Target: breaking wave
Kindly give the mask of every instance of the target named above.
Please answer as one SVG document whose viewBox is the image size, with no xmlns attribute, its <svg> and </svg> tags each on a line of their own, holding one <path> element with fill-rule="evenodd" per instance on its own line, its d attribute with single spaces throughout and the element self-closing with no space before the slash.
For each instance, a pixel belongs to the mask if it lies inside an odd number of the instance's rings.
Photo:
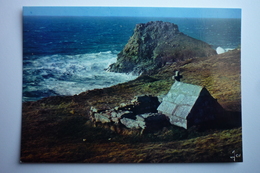
<svg viewBox="0 0 260 173">
<path fill-rule="evenodd" d="M 89 90 L 101 88 L 108 87 L 131 80 L 135 79 L 137 76 L 127 74 L 108 72 L 105 69 L 112 63 L 116 62 L 117 54 L 119 52 L 106 51 L 108 52 L 93 53 L 74 55 L 61 55 L 39 56 L 28 56 L 24 58 L 23 79 L 23 101 L 31 101 L 38 100 L 44 97 L 59 95 L 74 95 Z"/>
<path fill-rule="evenodd" d="M 231 50 L 234 50 L 234 48 L 227 48 L 217 47 L 216 50 L 217 54 L 221 54 L 227 52 Z"/>
</svg>

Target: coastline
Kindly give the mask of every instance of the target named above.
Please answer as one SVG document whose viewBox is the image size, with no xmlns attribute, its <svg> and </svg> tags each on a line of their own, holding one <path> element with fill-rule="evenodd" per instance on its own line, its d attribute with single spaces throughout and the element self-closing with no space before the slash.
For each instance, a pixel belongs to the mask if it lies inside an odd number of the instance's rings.
<svg viewBox="0 0 260 173">
<path fill-rule="evenodd" d="M 107 162 L 116 146 L 123 152 L 128 153 L 131 147 L 127 143 L 134 143 L 134 146 L 142 145 L 147 148 L 151 143 L 156 144 L 154 149 L 157 150 L 157 144 L 164 141 L 166 147 L 172 143 L 166 140 L 183 140 L 187 142 L 191 148 L 184 149 L 180 149 L 181 154 L 177 158 L 183 157 L 187 162 L 222 161 L 233 161 L 228 158 L 233 147 L 238 148 L 241 152 L 242 146 L 241 127 L 213 129 L 202 132 L 198 131 L 184 131 L 175 127 L 171 127 L 165 131 L 161 131 L 156 135 L 153 133 L 142 136 L 122 136 L 115 133 L 109 126 L 97 127 L 93 127 L 89 121 L 89 112 L 91 105 L 101 110 L 111 109 L 123 103 L 128 104 L 134 96 L 144 94 L 158 96 L 166 94 L 174 81 L 171 79 L 174 70 L 180 69 L 184 77 L 183 81 L 189 83 L 206 87 L 215 99 L 216 98 L 223 108 L 237 116 L 236 118 L 241 120 L 241 111 L 240 50 L 233 50 L 225 53 L 205 58 L 193 59 L 177 62 L 160 69 L 153 75 L 142 75 L 135 80 L 120 84 L 107 88 L 87 91 L 75 96 L 58 96 L 50 97 L 34 102 L 29 102 L 23 103 L 22 153 L 21 158 L 22 162 Z M 226 139 L 225 134 L 230 137 L 227 143 L 217 142 L 207 146 L 202 150 L 195 152 L 188 142 L 196 139 L 209 142 L 210 140 L 219 138 L 220 136 Z M 145 154 L 138 160 L 132 159 L 139 154 L 128 157 L 128 160 L 121 160 L 114 155 L 115 159 L 114 162 L 155 162 L 157 157 L 156 155 L 149 155 L 150 159 L 146 159 L 148 153 L 144 149 Z M 167 154 L 162 153 L 161 157 L 166 157 L 166 159 L 160 160 L 156 160 L 159 162 L 179 162 L 167 158 Z M 54 150 L 45 151 L 45 146 L 51 146 L 61 151 L 55 154 Z M 96 150 L 101 150 L 106 146 L 106 155 L 95 153 Z M 190 160 L 185 157 L 189 152 L 193 152 L 194 158 Z M 225 148 L 225 153 L 217 158 L 214 155 Z M 214 151 L 211 147 L 221 144 L 221 147 Z M 83 152 L 74 152 L 77 147 L 81 147 Z M 66 145 L 66 151 L 72 151 L 67 154 L 64 150 Z M 85 143 L 81 139 L 85 139 L 89 142 Z M 200 153 L 204 156 L 203 157 L 196 155 Z M 40 157 L 39 153 L 46 153 Z M 37 150 L 32 149 L 37 146 Z M 212 151 L 210 154 L 206 151 Z M 75 159 L 71 159 L 72 155 Z M 230 134 L 233 134 L 232 139 Z"/>
</svg>

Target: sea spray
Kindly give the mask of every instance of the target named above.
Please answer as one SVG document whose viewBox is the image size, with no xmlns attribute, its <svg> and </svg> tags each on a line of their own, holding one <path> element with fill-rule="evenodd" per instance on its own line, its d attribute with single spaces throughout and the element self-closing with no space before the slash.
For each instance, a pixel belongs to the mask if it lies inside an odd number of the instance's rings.
<svg viewBox="0 0 260 173">
<path fill-rule="evenodd" d="M 119 73 L 108 72 L 105 70 L 110 64 L 115 62 L 117 57 L 118 52 L 107 51 L 105 52 L 84 54 L 74 55 L 60 55 L 42 56 L 38 56 L 26 57 L 24 61 L 24 65 L 23 72 L 24 76 L 23 81 L 23 101 L 31 101 L 40 99 L 44 97 L 59 95 L 74 95 L 89 90 L 101 88 L 108 87 L 131 80 L 135 79 L 137 76 L 127 74 Z"/>
<path fill-rule="evenodd" d="M 227 52 L 231 50 L 234 50 L 234 48 L 227 48 L 217 47 L 216 50 L 217 54 L 221 54 Z"/>
</svg>

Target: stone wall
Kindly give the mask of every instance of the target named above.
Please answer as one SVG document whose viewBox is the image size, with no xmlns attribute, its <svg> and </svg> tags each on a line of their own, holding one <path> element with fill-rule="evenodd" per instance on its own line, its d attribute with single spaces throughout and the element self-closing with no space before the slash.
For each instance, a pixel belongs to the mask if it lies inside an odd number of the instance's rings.
<svg viewBox="0 0 260 173">
<path fill-rule="evenodd" d="M 118 107 L 112 109 L 106 110 L 98 110 L 92 106 L 90 112 L 92 122 L 96 125 L 107 126 L 111 129 L 119 133 L 123 132 L 122 128 L 128 129 L 130 131 L 137 131 L 141 134 L 146 131 L 148 132 L 150 131 L 157 130 L 166 126 L 170 124 L 166 116 L 158 113 L 156 110 L 159 104 L 158 97 L 148 96 L 144 96 L 136 96 L 131 102 L 131 104 L 122 104 Z"/>
</svg>

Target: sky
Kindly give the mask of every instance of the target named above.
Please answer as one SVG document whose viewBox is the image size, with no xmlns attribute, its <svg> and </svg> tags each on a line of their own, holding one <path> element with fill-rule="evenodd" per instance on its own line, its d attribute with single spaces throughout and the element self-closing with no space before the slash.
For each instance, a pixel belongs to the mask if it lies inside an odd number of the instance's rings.
<svg viewBox="0 0 260 173">
<path fill-rule="evenodd" d="M 158 7 L 23 7 L 23 15 L 28 16 L 120 16 L 143 17 L 175 17 L 196 18 L 241 18 L 241 9 L 235 8 L 180 8 Z"/>
</svg>

